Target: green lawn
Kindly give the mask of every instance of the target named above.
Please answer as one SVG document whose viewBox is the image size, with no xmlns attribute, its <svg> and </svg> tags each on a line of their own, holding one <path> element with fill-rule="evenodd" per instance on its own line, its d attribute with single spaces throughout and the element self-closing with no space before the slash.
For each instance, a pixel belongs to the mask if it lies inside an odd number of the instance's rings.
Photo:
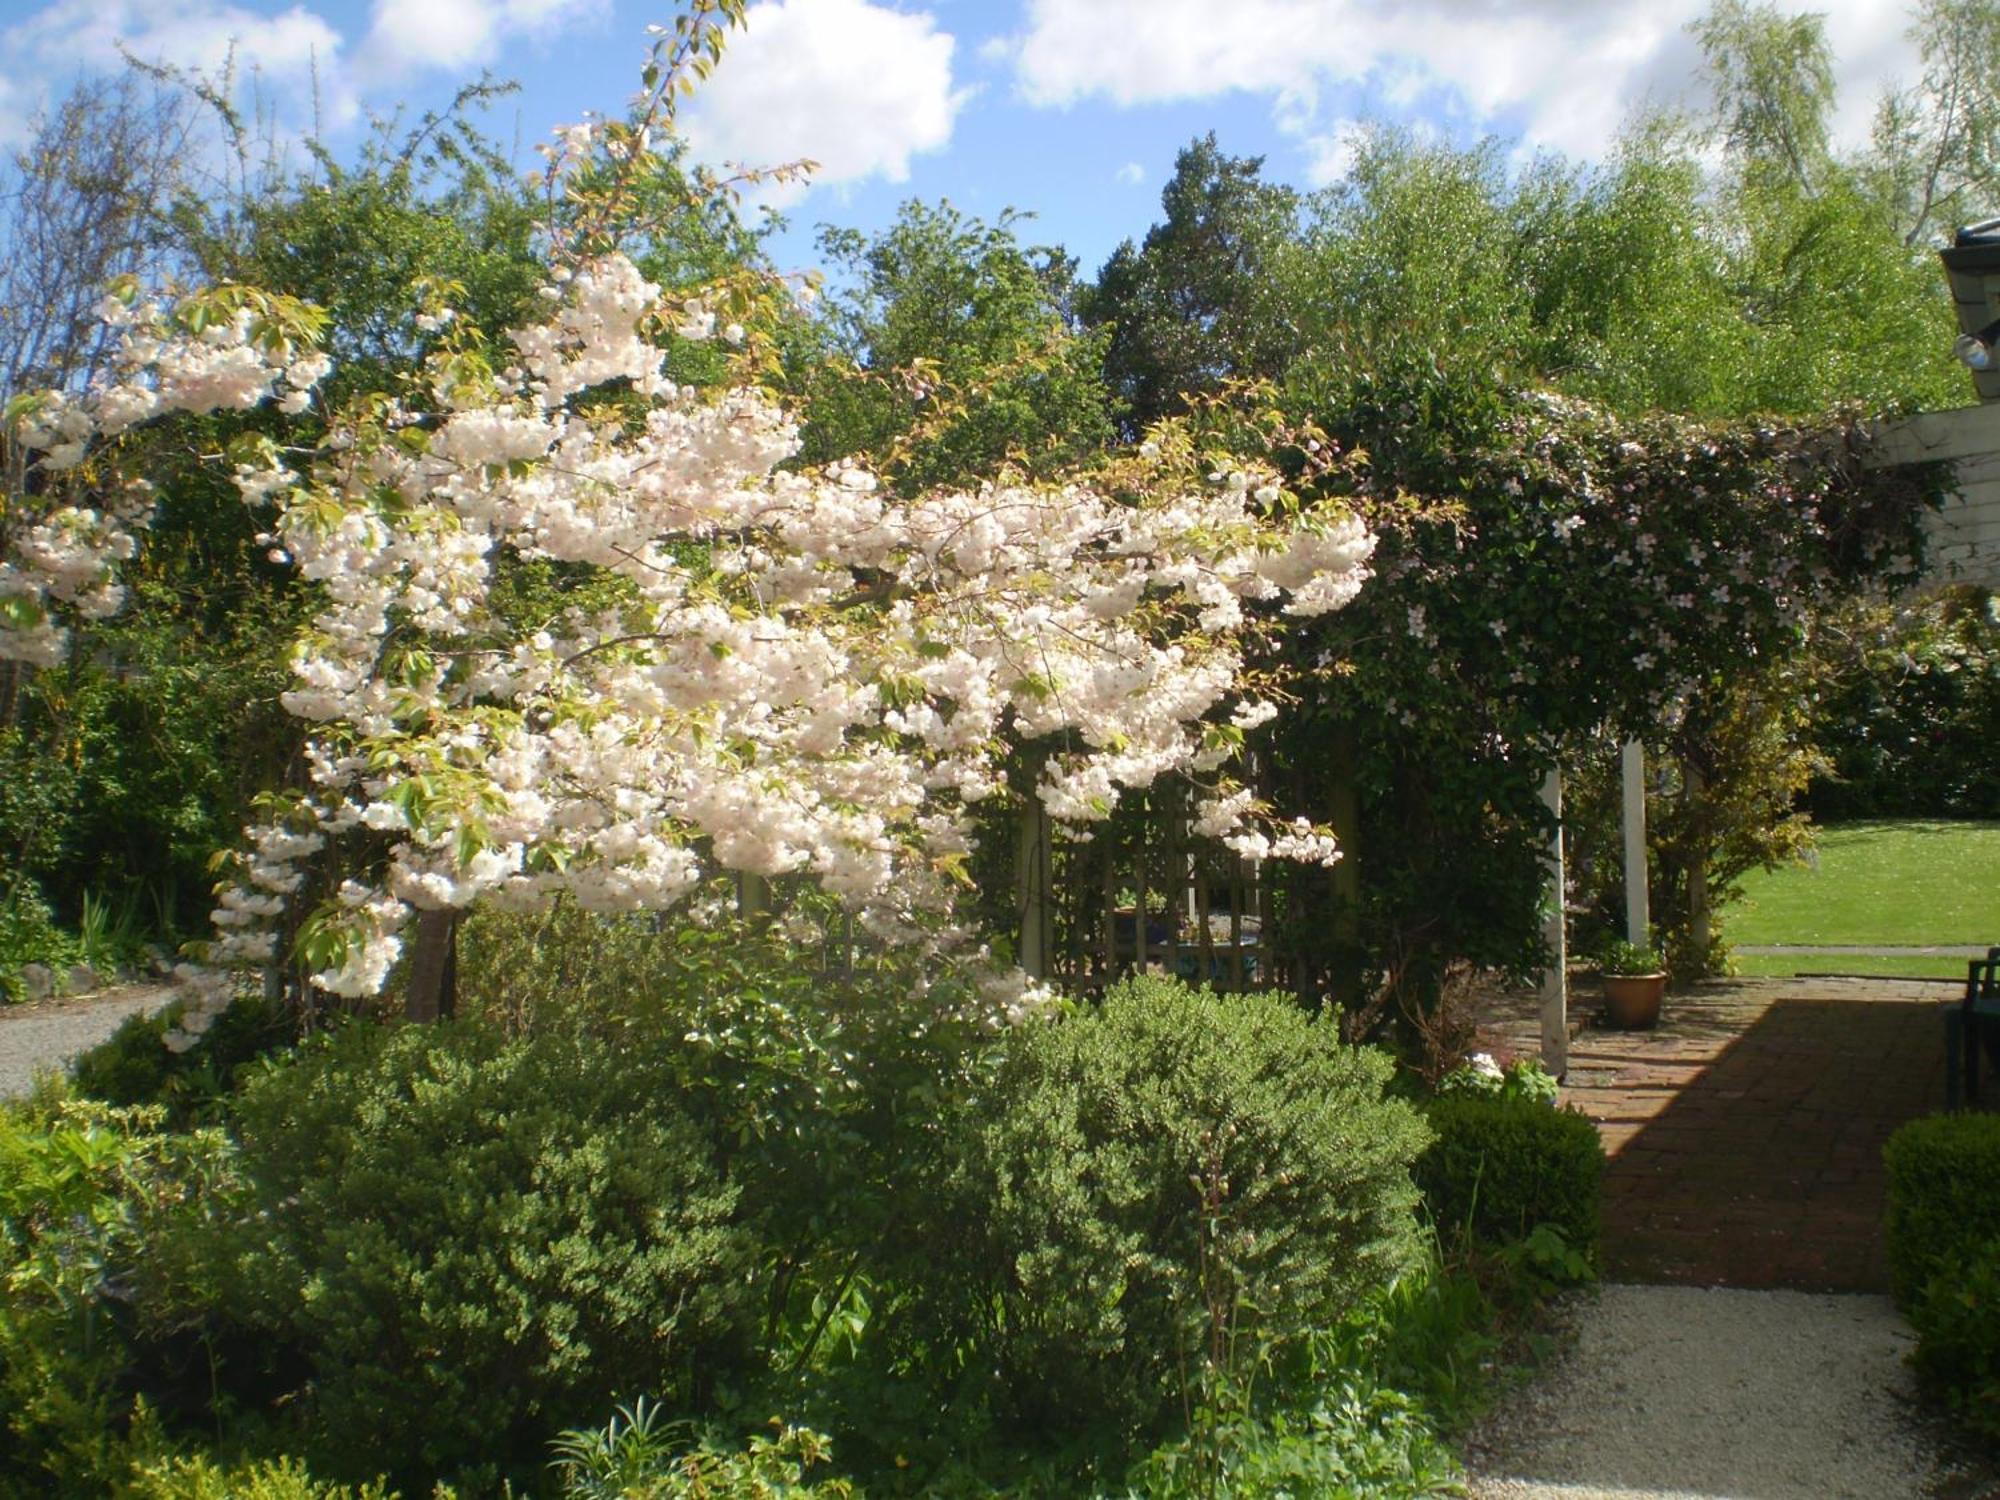
<svg viewBox="0 0 2000 1500">
<path fill-rule="evenodd" d="M 1962 957 L 1913 955 L 1881 956 L 1802 951 L 1780 955 L 1746 954 L 1737 951 L 1732 957 L 1733 972 L 1746 977 L 1791 977 L 1799 973 L 1864 975 L 1875 977 L 1941 978 L 1963 982 L 1968 961 Z"/>
<path fill-rule="evenodd" d="M 1755 871 L 1743 881 L 1745 900 L 1728 910 L 1726 932 L 1733 944 L 2000 944 L 2000 823 L 1906 821 L 1833 825 L 1822 829 L 1816 868 L 1796 866 L 1771 874 Z M 1875 970 L 1876 961 L 1849 966 Z M 1837 967 L 1818 963 L 1793 967 Z"/>
</svg>

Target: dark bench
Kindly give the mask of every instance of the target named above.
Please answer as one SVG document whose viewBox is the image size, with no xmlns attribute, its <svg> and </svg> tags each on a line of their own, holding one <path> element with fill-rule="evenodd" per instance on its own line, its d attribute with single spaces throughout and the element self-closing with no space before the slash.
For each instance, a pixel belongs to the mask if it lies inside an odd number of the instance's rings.
<svg viewBox="0 0 2000 1500">
<path fill-rule="evenodd" d="M 2000 1072 L 2000 947 L 1989 948 L 1984 958 L 1969 960 L 1965 992 L 1960 1002 L 1946 1011 L 1946 1108 L 1976 1107 L 1979 1099 L 1979 1057 L 1983 1050 L 1991 1067 Z"/>
</svg>

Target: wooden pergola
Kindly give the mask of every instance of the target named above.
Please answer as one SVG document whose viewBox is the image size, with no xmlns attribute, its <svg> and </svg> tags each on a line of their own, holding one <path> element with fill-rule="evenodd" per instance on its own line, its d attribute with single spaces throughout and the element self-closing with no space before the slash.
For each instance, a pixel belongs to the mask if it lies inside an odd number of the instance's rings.
<svg viewBox="0 0 2000 1500">
<path fill-rule="evenodd" d="M 1959 233 L 1956 243 L 1940 252 L 1951 284 L 1963 352 L 1971 341 L 1989 350 L 1985 365 L 1970 368 L 1978 404 L 1896 420 L 1877 427 L 1865 463 L 1871 467 L 1943 462 L 1954 469 L 1957 495 L 1927 520 L 1928 584 L 1968 583 L 2000 590 L 2000 219 Z M 1564 852 L 1561 828 L 1562 781 L 1559 769 L 1544 779 L 1543 797 L 1558 821 L 1549 853 L 1544 936 L 1552 959 L 1541 983 L 1541 1054 L 1546 1067 L 1559 1078 L 1566 1071 L 1568 1044 Z M 1628 940 L 1639 945 L 1649 939 L 1644 746 L 1635 740 L 1622 747 L 1623 872 Z"/>
</svg>

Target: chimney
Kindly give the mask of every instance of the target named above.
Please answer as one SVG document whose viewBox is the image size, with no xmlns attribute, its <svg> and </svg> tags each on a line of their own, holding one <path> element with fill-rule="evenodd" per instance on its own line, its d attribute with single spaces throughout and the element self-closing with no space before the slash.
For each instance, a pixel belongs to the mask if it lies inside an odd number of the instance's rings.
<svg viewBox="0 0 2000 1500">
<path fill-rule="evenodd" d="M 2000 402 L 2000 218 L 1959 229 L 1952 245 L 1938 251 L 1946 268 L 1962 337 L 1959 343 L 1960 357 L 1965 360 L 1969 344 L 1977 356 L 1979 344 L 1985 347 L 1985 369 L 1966 359 L 1981 403 Z"/>
</svg>

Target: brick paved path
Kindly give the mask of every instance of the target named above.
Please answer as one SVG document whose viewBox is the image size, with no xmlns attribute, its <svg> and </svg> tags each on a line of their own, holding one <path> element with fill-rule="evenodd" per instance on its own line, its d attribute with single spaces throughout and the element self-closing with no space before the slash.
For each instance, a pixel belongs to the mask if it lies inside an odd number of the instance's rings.
<svg viewBox="0 0 2000 1500">
<path fill-rule="evenodd" d="M 1887 981 L 1759 980 L 1721 982 L 1667 997 L 1658 1030 L 1642 1034 L 1586 1027 L 1573 1039 L 1564 1099 L 1597 1121 L 1610 1161 L 1605 1184 L 1604 1273 L 1607 1280 L 1838 1291 L 1880 1291 L 1887 1286 L 1881 1227 L 1884 1204 L 1883 1143 L 1898 1124 L 1943 1107 L 1942 1004 L 1953 993 L 1948 987 Z M 1515 999 L 1489 1010 L 1487 1034 L 1497 1047 L 1517 1054 L 1535 1051 L 1533 1001 Z M 1572 1022 L 1597 1005 L 1586 980 L 1572 997 Z"/>
</svg>

